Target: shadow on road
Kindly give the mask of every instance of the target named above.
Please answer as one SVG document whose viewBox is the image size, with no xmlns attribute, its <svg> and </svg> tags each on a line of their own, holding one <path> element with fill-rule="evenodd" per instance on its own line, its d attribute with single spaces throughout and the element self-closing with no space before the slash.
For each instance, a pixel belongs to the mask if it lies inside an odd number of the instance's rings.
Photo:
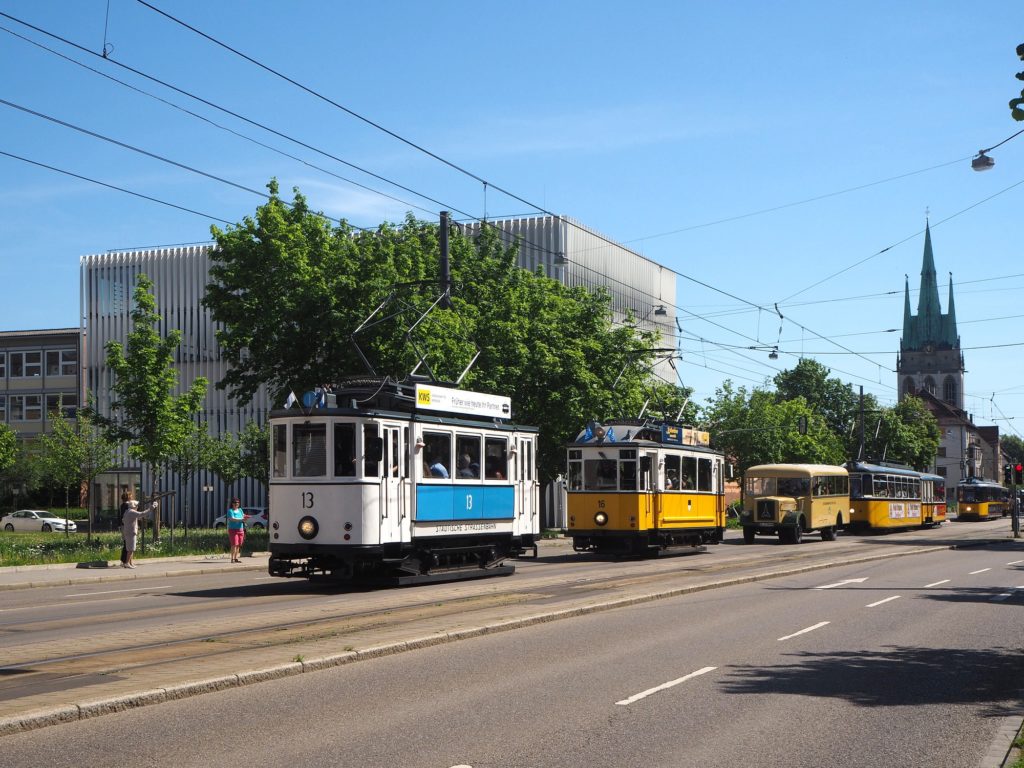
<svg viewBox="0 0 1024 768">
<path fill-rule="evenodd" d="M 753 666 L 735 666 L 723 685 L 725 692 L 737 694 L 784 694 L 842 699 L 859 706 L 915 706 L 927 704 L 981 704 L 984 717 L 999 717 L 1018 713 L 1024 704 L 1024 650 L 1008 648 L 953 649 L 889 647 L 871 651 L 826 653 L 803 652 L 792 655 L 793 663 L 769 668 Z"/>
</svg>

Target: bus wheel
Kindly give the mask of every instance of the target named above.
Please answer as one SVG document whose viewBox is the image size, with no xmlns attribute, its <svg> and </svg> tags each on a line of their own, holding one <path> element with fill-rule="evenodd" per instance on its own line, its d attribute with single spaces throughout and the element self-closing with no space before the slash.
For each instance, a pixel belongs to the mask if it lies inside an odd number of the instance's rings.
<svg viewBox="0 0 1024 768">
<path fill-rule="evenodd" d="M 745 544 L 750 544 L 754 543 L 755 539 L 755 529 L 751 526 L 743 526 L 743 536 Z"/>
<path fill-rule="evenodd" d="M 836 541 L 838 531 L 841 524 L 841 519 L 837 517 L 836 525 L 825 527 L 821 529 L 821 537 L 823 541 Z"/>
<path fill-rule="evenodd" d="M 792 529 L 789 538 L 791 544 L 800 544 L 802 539 L 803 527 L 803 520 L 802 517 Z"/>
</svg>

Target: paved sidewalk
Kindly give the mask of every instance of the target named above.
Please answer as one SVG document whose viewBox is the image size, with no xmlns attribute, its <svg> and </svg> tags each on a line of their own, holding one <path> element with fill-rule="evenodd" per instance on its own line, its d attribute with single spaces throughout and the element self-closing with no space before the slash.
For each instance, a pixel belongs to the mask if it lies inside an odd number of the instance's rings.
<svg viewBox="0 0 1024 768">
<path fill-rule="evenodd" d="M 136 569 L 123 569 L 118 561 L 96 561 L 85 563 L 68 563 L 41 565 L 0 567 L 0 591 L 84 583 L 96 583 L 131 580 L 146 577 L 164 577 L 244 570 L 267 570 L 268 552 L 259 552 L 244 556 L 241 564 L 231 564 L 228 554 L 166 558 L 136 558 Z"/>
</svg>

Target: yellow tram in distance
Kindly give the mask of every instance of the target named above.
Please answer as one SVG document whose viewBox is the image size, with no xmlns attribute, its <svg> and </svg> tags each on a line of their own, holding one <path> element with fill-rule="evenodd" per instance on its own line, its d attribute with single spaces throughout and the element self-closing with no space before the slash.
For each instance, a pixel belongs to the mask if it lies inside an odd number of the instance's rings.
<svg viewBox="0 0 1024 768">
<path fill-rule="evenodd" d="M 851 462 L 846 465 L 850 475 L 851 529 L 880 531 L 935 526 L 946 520 L 945 479 L 940 476 L 920 472 L 904 467 L 895 467 L 858 462 Z"/>
<path fill-rule="evenodd" d="M 998 483 L 977 478 L 970 478 L 959 482 L 957 486 L 957 519 L 982 520 L 998 517 L 1004 517 L 1011 512 L 1011 495 L 1010 491 Z"/>
<path fill-rule="evenodd" d="M 848 473 L 845 467 L 813 464 L 770 464 L 750 467 L 745 473 L 743 507 L 739 515 L 745 543 L 753 543 L 757 535 L 777 535 L 782 543 L 799 544 L 806 532 L 819 531 L 823 541 L 834 541 L 839 531 L 849 524 L 851 511 Z"/>
<path fill-rule="evenodd" d="M 724 454 L 709 448 L 709 434 L 673 423 L 647 420 L 619 420 L 603 424 L 590 423 L 567 448 L 567 528 L 575 550 L 618 555 L 644 556 L 675 547 L 697 547 L 722 541 L 726 524 L 724 496 Z"/>
</svg>

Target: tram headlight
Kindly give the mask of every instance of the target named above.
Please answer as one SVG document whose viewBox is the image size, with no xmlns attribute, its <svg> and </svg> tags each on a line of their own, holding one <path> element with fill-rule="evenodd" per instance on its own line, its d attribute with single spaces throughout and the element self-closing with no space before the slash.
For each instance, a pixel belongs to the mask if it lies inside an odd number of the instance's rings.
<svg viewBox="0 0 1024 768">
<path fill-rule="evenodd" d="M 594 520 L 595 524 L 599 526 L 603 526 L 607 524 L 608 520 L 608 515 L 604 511 L 595 513 Z"/>
<path fill-rule="evenodd" d="M 319 526 L 315 518 L 310 516 L 306 516 L 301 518 L 298 524 L 298 532 L 301 537 L 308 540 L 315 538 L 318 532 Z"/>
</svg>

